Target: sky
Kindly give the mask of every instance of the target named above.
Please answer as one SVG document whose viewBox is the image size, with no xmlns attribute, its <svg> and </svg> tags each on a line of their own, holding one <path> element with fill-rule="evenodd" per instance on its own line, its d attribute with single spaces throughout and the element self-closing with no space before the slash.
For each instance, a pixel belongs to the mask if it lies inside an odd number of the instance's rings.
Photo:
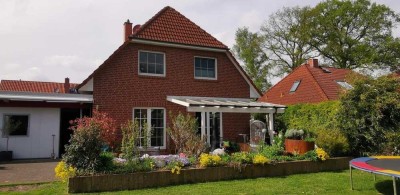
<svg viewBox="0 0 400 195">
<path fill-rule="evenodd" d="M 263 23 L 267 20 L 269 15 L 284 7 L 314 5 L 321 1 L 315 0 L 184 0 L 169 1 L 165 0 L 148 0 L 144 1 L 124 0 L 24 0 L 0 0 L 0 80 L 21 80 L 63 82 L 65 77 L 69 77 L 71 82 L 80 83 L 86 78 L 112 54 L 123 42 L 123 23 L 128 19 L 134 24 L 143 24 L 165 6 L 171 6 L 229 47 L 233 47 L 235 40 L 235 31 L 240 27 L 247 26 L 252 31 L 258 31 Z M 374 0 L 378 3 L 387 5 L 396 12 L 400 14 L 400 0 Z M 400 30 L 396 29 L 394 34 L 400 37 Z"/>
</svg>

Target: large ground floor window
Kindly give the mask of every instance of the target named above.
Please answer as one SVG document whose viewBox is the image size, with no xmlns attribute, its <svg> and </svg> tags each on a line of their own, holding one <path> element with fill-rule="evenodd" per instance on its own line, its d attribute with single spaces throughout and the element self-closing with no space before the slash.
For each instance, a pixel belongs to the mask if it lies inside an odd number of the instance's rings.
<svg viewBox="0 0 400 195">
<path fill-rule="evenodd" d="M 135 108 L 133 112 L 133 119 L 139 121 L 140 131 L 140 138 L 139 143 L 142 147 L 146 145 L 150 147 L 159 147 L 165 150 L 165 123 L 166 125 L 165 108 Z M 151 130 L 146 133 L 143 127 L 147 124 L 147 129 Z"/>
</svg>

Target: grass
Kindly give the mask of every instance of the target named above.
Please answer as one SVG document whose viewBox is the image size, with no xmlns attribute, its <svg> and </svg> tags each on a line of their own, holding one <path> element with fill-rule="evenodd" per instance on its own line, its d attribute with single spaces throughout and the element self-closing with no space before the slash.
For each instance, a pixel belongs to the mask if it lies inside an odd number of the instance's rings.
<svg viewBox="0 0 400 195">
<path fill-rule="evenodd" d="M 349 171 L 333 172 L 325 172 L 309 174 L 300 174 L 283 177 L 264 178 L 240 180 L 227 181 L 204 183 L 183 185 L 130 191 L 108 192 L 102 194 L 172 194 L 381 194 L 393 194 L 393 189 L 391 177 L 377 175 L 375 182 L 372 174 L 354 170 L 353 175 L 354 186 L 355 190 L 350 190 Z M 1 192 L 4 187 L 0 187 L 0 194 L 67 194 L 67 185 L 59 182 L 44 184 L 37 184 L 27 191 L 17 192 Z M 400 189 L 400 182 L 398 182 L 398 189 Z"/>
</svg>

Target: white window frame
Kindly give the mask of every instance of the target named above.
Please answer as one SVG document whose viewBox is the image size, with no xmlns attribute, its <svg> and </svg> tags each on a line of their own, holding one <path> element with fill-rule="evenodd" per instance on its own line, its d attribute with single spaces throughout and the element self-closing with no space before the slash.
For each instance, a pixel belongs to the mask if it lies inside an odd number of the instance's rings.
<svg viewBox="0 0 400 195">
<path fill-rule="evenodd" d="M 147 139 L 148 145 L 148 150 L 157 150 L 158 148 L 161 149 L 166 149 L 166 109 L 162 107 L 134 107 L 132 111 L 133 121 L 135 120 L 135 109 L 143 109 L 147 110 L 147 117 L 146 121 L 148 126 L 148 130 L 152 128 L 151 123 L 151 110 L 158 109 L 163 110 L 164 112 L 163 121 L 164 119 L 164 123 L 163 129 L 164 127 L 163 134 L 163 145 L 161 146 L 151 146 L 151 133 L 149 130 L 148 141 Z M 142 148 L 141 145 L 140 148 Z"/>
<path fill-rule="evenodd" d="M 4 130 L 5 124 L 5 116 L 10 116 L 8 115 L 15 116 L 27 116 L 28 118 L 27 131 L 26 135 L 9 135 L 9 137 L 29 137 L 30 129 L 30 124 L 31 118 L 30 114 L 20 113 L 3 113 L 3 115 L 1 130 L 2 137 L 4 138 L 7 136 L 4 133 L 3 128 Z"/>
<path fill-rule="evenodd" d="M 208 80 L 217 80 L 218 76 L 218 63 L 217 58 L 213 57 L 201 56 L 194 56 L 193 63 L 193 70 L 194 70 L 193 74 L 195 79 Z M 196 74 L 196 66 L 195 64 L 196 58 L 201 58 L 214 59 L 215 61 L 215 78 L 207 77 L 197 77 Z"/>
<path fill-rule="evenodd" d="M 166 77 L 166 54 L 163 52 L 154 51 L 144 50 L 138 50 L 137 63 L 138 69 L 137 67 L 138 73 L 138 75 L 153 76 L 162 77 Z M 141 73 L 140 70 L 140 52 L 145 52 L 149 53 L 162 54 L 164 59 L 163 70 L 164 68 L 163 74 L 146 73 Z"/>
<path fill-rule="evenodd" d="M 206 136 L 206 140 L 208 144 L 211 144 L 210 136 L 210 113 L 218 113 L 216 112 L 201 112 L 201 137 L 202 139 L 205 135 Z M 223 112 L 219 112 L 220 118 L 219 120 L 220 124 L 220 137 L 219 137 L 221 144 L 222 142 L 224 137 L 223 136 Z"/>
</svg>

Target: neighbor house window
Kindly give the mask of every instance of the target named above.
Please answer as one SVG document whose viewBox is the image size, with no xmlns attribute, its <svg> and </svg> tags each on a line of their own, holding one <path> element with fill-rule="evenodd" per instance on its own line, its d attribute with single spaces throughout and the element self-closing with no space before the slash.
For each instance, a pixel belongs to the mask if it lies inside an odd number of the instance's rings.
<svg viewBox="0 0 400 195">
<path fill-rule="evenodd" d="M 5 116 L 4 114 L 3 135 L 4 137 L 7 132 L 10 136 L 24 136 L 28 135 L 29 117 L 28 115 L 11 115 L 6 114 Z"/>
<path fill-rule="evenodd" d="M 295 81 L 292 86 L 290 90 L 290 92 L 295 92 L 300 84 L 301 81 L 299 80 L 297 81 Z"/>
<path fill-rule="evenodd" d="M 350 89 L 354 89 L 352 88 L 354 87 L 345 81 L 336 81 L 338 85 L 339 85 L 344 88 L 348 90 Z"/>
<path fill-rule="evenodd" d="M 153 108 L 134 108 L 134 114 L 133 118 L 139 122 L 140 131 L 140 135 L 139 144 L 142 147 L 146 145 L 150 147 L 160 147 L 165 148 L 165 109 Z M 145 126 L 149 130 L 146 135 Z"/>
<path fill-rule="evenodd" d="M 216 79 L 217 77 L 217 62 L 215 58 L 197 57 L 195 57 L 195 63 L 194 61 L 195 71 L 195 78 L 204 79 Z"/>
<path fill-rule="evenodd" d="M 156 52 L 143 51 L 139 51 L 139 74 L 146 75 L 165 76 L 165 55 L 164 53 Z"/>
</svg>

